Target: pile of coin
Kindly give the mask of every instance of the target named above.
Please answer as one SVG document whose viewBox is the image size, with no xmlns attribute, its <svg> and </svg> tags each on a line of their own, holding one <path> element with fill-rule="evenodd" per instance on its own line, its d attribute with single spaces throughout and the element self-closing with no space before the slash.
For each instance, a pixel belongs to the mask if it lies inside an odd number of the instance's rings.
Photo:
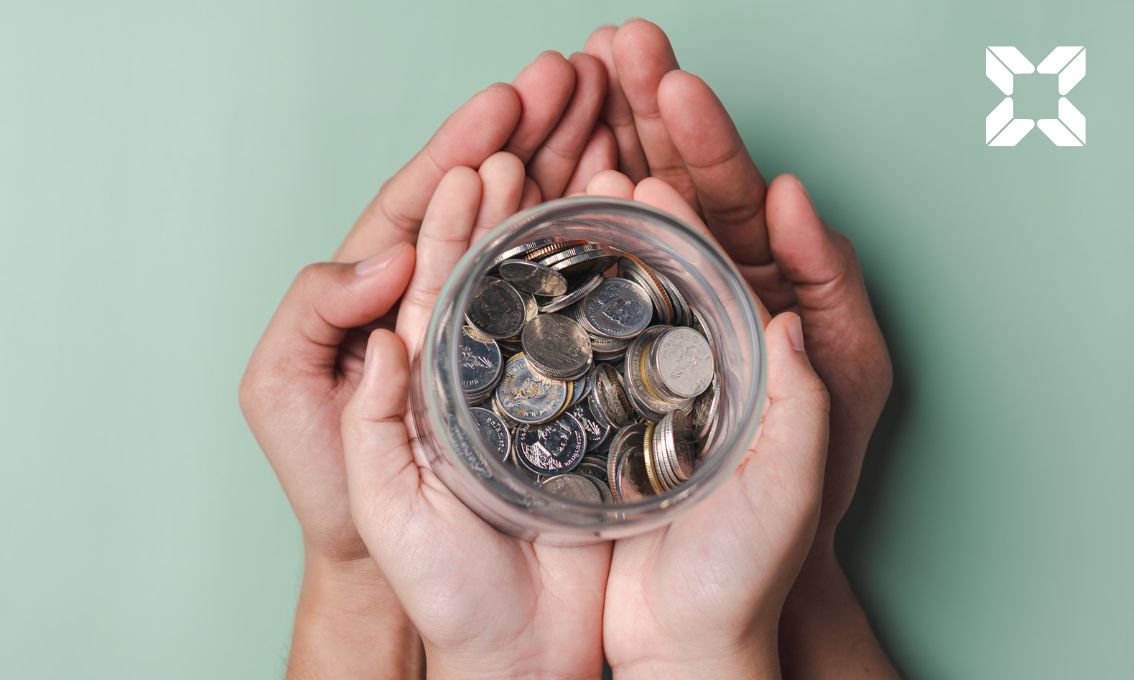
<svg viewBox="0 0 1134 680">
<path fill-rule="evenodd" d="M 702 316 L 670 279 L 632 254 L 593 241 L 546 239 L 522 244 L 502 252 L 478 283 L 465 313 L 459 352 L 460 378 L 472 419 L 489 450 L 547 491 L 574 500 L 593 503 L 630 502 L 674 489 L 693 476 L 713 435 L 721 396 L 714 339 Z"/>
</svg>

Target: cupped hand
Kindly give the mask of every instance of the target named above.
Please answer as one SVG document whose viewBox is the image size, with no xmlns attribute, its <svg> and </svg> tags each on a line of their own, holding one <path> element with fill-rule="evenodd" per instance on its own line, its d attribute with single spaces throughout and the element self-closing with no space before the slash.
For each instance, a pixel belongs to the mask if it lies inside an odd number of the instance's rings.
<svg viewBox="0 0 1134 680">
<path fill-rule="evenodd" d="M 613 164 L 613 137 L 594 122 L 605 86 L 605 74 L 596 58 L 574 54 L 569 61 L 555 52 L 545 52 L 519 74 L 512 85 L 497 83 L 476 94 L 446 120 L 421 151 L 380 188 L 336 253 L 335 263 L 370 261 L 371 271 L 353 279 L 348 264 L 316 264 L 305 269 L 292 285 L 252 356 L 241 384 L 240 403 L 254 434 L 272 464 L 300 522 L 308 554 L 336 562 L 364 559 L 368 553 L 352 522 L 347 501 L 340 428 L 341 413 L 359 381 L 368 329 L 395 327 L 399 295 L 390 292 L 403 289 L 413 266 L 413 249 L 399 250 L 401 244 L 416 244 L 427 205 L 445 172 L 456 166 L 477 167 L 484 181 L 506 183 L 514 193 L 520 176 L 519 195 L 509 208 L 532 206 L 542 200 L 540 187 L 583 186 L 591 174 Z M 477 225 L 486 230 L 508 215 L 504 209 L 485 203 Z M 413 295 L 421 295 L 413 313 L 419 314 L 429 292 L 417 288 Z"/>
<path fill-rule="evenodd" d="M 766 184 L 723 105 L 709 87 L 698 77 L 680 70 L 670 42 L 661 28 L 645 20 L 632 18 L 620 27 L 603 26 L 589 36 L 584 50 L 602 60 L 606 68 L 608 88 L 602 119 L 612 130 L 617 143 L 619 169 L 635 182 L 652 175 L 671 185 L 696 210 L 772 314 L 791 309 L 801 316 L 810 359 L 831 394 L 831 441 L 828 455 L 822 514 L 817 544 L 825 550 L 832 546 L 835 528 L 846 512 L 856 488 L 867 444 L 891 388 L 892 370 L 886 346 L 874 316 L 857 260 L 848 240 L 825 226 L 799 179 L 785 174 Z"/>
<path fill-rule="evenodd" d="M 736 472 L 713 495 L 665 528 L 615 542 L 607 589 L 604 622 L 604 649 L 617 677 L 779 677 L 776 632 L 782 606 L 811 545 L 818 519 L 828 438 L 829 397 L 826 388 L 809 363 L 799 316 L 789 311 L 779 314 L 766 325 L 768 385 L 767 402 L 756 438 Z M 594 177 L 587 194 L 637 200 L 672 214 L 709 235 L 709 231 L 674 188 L 652 177 L 637 184 L 613 170 Z"/>
<path fill-rule="evenodd" d="M 415 351 L 438 289 L 474 237 L 483 207 L 490 204 L 506 212 L 517 208 L 524 174 L 518 170 L 512 182 L 489 186 L 474 170 L 458 167 L 446 173 L 427 209 L 418 239 L 419 263 L 405 296 L 396 334 L 382 328 L 370 334 L 361 379 L 341 418 L 350 499 L 354 520 L 371 555 L 386 576 L 424 641 L 430 672 L 447 677 L 596 677 L 601 670 L 603 597 L 610 557 L 609 543 L 575 548 L 538 545 L 503 535 L 463 505 L 431 471 L 417 439 L 411 439 L 407 423 L 410 354 Z"/>
</svg>

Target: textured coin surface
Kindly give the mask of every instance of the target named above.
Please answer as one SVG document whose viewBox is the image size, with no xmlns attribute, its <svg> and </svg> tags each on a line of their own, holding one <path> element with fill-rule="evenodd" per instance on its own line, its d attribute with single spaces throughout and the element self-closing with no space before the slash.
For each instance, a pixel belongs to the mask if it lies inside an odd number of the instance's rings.
<svg viewBox="0 0 1134 680">
<path fill-rule="evenodd" d="M 520 290 L 530 293 L 543 296 L 557 296 L 564 295 L 568 289 L 567 279 L 559 272 L 537 262 L 515 259 L 503 261 L 499 265 L 499 275 Z"/>
<path fill-rule="evenodd" d="M 651 365 L 656 372 L 659 385 L 678 398 L 690 398 L 699 395 L 709 387 L 714 373 L 714 363 L 711 349 L 706 339 L 699 332 L 687 327 L 675 327 L 666 330 L 657 337 L 651 349 Z"/>
<path fill-rule="evenodd" d="M 609 423 L 597 417 L 592 411 L 587 401 L 583 401 L 569 408 L 566 413 L 575 417 L 583 427 L 587 437 L 587 445 L 586 449 L 588 452 L 597 450 L 609 434 L 611 427 Z"/>
<path fill-rule="evenodd" d="M 570 414 L 564 414 L 553 421 L 536 425 L 522 425 L 516 429 L 515 438 L 517 456 L 521 463 L 537 473 L 551 475 L 570 471 L 581 462 L 586 449 L 586 434 L 581 424 Z"/>
<path fill-rule="evenodd" d="M 499 378 L 503 368 L 501 351 L 496 342 L 489 339 L 478 339 L 471 334 L 467 328 L 463 328 L 459 351 L 459 364 L 462 387 L 467 394 L 478 394 L 491 389 Z"/>
<path fill-rule="evenodd" d="M 604 278 L 599 272 L 585 278 L 576 286 L 563 295 L 541 301 L 538 311 L 546 313 L 559 311 L 568 307 L 583 299 L 588 293 L 601 284 Z"/>
<path fill-rule="evenodd" d="M 541 483 L 541 487 L 549 492 L 561 497 L 585 503 L 601 503 L 603 498 L 595 483 L 586 476 L 575 474 L 560 474 L 546 478 Z"/>
<path fill-rule="evenodd" d="M 560 412 L 566 402 L 568 395 L 567 383 L 544 377 L 531 370 L 523 353 L 511 357 L 505 367 L 502 378 L 496 388 L 495 399 L 501 410 L 506 416 L 520 423 L 533 424 L 540 423 L 550 419 Z"/>
<path fill-rule="evenodd" d="M 592 356 L 590 341 L 585 330 L 575 321 L 563 315 L 551 314 L 542 314 L 526 323 L 523 329 L 521 338 L 524 351 L 533 369 L 548 377 L 559 379 L 573 379 L 584 375 L 591 367 Z"/>
<path fill-rule="evenodd" d="M 562 242 L 553 238 L 532 241 L 515 246 L 506 250 L 493 260 L 493 266 L 499 265 L 503 261 L 511 259 L 523 258 L 532 253 L 545 248 L 552 248 Z"/>
<path fill-rule="evenodd" d="M 623 339 L 635 337 L 649 325 L 654 313 L 653 305 L 646 291 L 638 284 L 627 279 L 613 277 L 606 279 L 593 291 L 584 298 L 581 309 L 584 318 L 589 326 L 600 335 L 610 338 Z"/>
<path fill-rule="evenodd" d="M 495 412 L 484 408 L 474 407 L 469 409 L 477 428 L 489 449 L 497 453 L 499 458 L 502 462 L 507 461 L 511 452 L 511 436 L 505 423 Z"/>
<path fill-rule="evenodd" d="M 645 498 L 653 493 L 646 468 L 643 452 L 643 441 L 646 425 L 638 423 L 622 429 L 617 452 L 613 447 L 610 454 L 614 460 L 611 478 L 611 487 L 616 499 L 623 502 L 631 502 Z"/>
<path fill-rule="evenodd" d="M 509 283 L 500 279 L 494 279 L 482 284 L 475 293 L 466 314 L 467 319 L 475 328 L 488 337 L 496 339 L 509 338 L 519 334 L 525 322 L 526 313 L 524 301 L 519 292 Z"/>
</svg>

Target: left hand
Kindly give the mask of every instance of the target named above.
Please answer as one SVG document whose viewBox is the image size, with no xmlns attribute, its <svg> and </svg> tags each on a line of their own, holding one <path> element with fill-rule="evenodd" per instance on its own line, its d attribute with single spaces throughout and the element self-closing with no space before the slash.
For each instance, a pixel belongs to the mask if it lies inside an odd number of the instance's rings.
<svg viewBox="0 0 1134 680">
<path fill-rule="evenodd" d="M 445 174 L 425 213 L 418 241 L 419 263 L 404 300 L 396 334 L 380 329 L 370 334 L 363 370 L 356 391 L 343 413 L 342 428 L 349 495 L 355 523 L 371 555 L 388 580 L 423 639 L 430 674 L 481 677 L 595 677 L 601 672 L 603 599 L 611 551 L 609 543 L 575 548 L 539 545 L 503 535 L 463 505 L 432 472 L 416 438 L 411 441 L 406 421 L 410 374 L 407 345 L 413 350 L 429 317 L 433 296 L 470 243 L 480 205 L 507 205 L 515 212 L 522 173 L 512 183 L 484 188 L 475 170 L 457 167 Z"/>
</svg>

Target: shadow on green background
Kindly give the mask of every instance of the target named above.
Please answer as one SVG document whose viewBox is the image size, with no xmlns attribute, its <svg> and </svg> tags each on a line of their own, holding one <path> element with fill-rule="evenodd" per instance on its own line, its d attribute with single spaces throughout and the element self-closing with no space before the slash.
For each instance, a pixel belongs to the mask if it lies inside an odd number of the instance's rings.
<svg viewBox="0 0 1134 680">
<path fill-rule="evenodd" d="M 279 677 L 283 670 L 302 553 L 288 505 L 237 411 L 236 385 L 249 352 L 293 274 L 308 261 L 326 258 L 372 193 L 465 97 L 492 80 L 508 80 L 541 49 L 578 50 L 591 27 L 641 13 L 669 31 L 683 65 L 716 86 L 767 177 L 789 170 L 802 176 L 829 222 L 852 237 L 860 253 L 895 359 L 898 381 L 841 544 L 846 563 L 887 644 L 910 677 L 1120 677 L 1134 664 L 1132 510 L 1134 407 L 1130 184 L 1134 8 L 1126 2 L 912 3 L 624 3 L 466 3 L 381 5 L 377 3 L 8 3 L 0 7 L 0 275 L 7 321 L 0 336 L 0 575 L 0 656 L 10 677 Z M 1011 43 L 1037 62 L 1055 44 L 1085 44 L 1090 54 L 1088 75 L 1070 97 L 1087 116 L 1090 142 L 1084 149 L 1056 148 L 1036 131 L 1013 149 L 985 148 L 983 120 L 1001 98 L 984 76 L 983 47 Z"/>
</svg>

